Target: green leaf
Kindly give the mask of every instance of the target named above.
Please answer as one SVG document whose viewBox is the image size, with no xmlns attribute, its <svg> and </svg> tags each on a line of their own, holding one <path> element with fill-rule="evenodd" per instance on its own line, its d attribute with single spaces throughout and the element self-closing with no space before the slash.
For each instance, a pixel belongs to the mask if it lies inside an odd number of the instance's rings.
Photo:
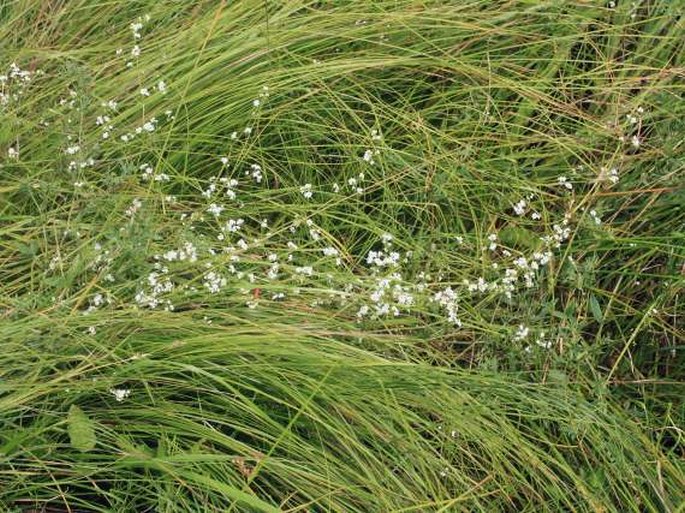
<svg viewBox="0 0 685 513">
<path fill-rule="evenodd" d="M 601 308 L 597 299 L 594 294 L 590 294 L 589 299 L 589 306 L 590 310 L 594 317 L 597 322 L 601 323 L 603 320 L 603 314 Z"/>
<path fill-rule="evenodd" d="M 93 424 L 90 418 L 76 405 L 72 405 L 69 410 L 67 418 L 68 430 L 71 446 L 82 452 L 86 452 L 94 449 L 96 442 L 96 437 Z"/>
<path fill-rule="evenodd" d="M 514 248 L 535 250 L 539 249 L 540 243 L 540 238 L 533 232 L 523 227 L 507 226 L 500 231 L 498 235 L 502 243 L 510 247 Z"/>
<path fill-rule="evenodd" d="M 569 377 L 564 371 L 556 369 L 551 369 L 548 373 L 547 378 L 547 382 L 559 385 L 568 385 L 569 381 Z"/>
</svg>

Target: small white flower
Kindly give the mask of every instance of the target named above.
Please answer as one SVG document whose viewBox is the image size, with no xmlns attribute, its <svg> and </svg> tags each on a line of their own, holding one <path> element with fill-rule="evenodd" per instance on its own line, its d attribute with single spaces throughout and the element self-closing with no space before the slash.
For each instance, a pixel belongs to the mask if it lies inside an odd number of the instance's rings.
<svg viewBox="0 0 685 513">
<path fill-rule="evenodd" d="M 631 139 L 631 143 L 634 148 L 639 148 L 641 142 L 638 136 L 636 135 L 634 135 Z"/>
<path fill-rule="evenodd" d="M 517 329 L 516 334 L 515 332 L 514 339 L 515 341 L 519 341 L 523 340 L 528 337 L 529 333 L 529 328 L 524 326 L 525 325 L 520 324 Z"/>
<path fill-rule="evenodd" d="M 19 157 L 19 151 L 15 148 L 10 146 L 8 149 L 8 158 L 13 159 L 18 159 Z"/>
<path fill-rule="evenodd" d="M 114 397 L 117 402 L 121 402 L 123 401 L 130 396 L 131 391 L 128 389 L 117 388 L 113 388 L 108 391 L 115 396 Z"/>
<path fill-rule="evenodd" d="M 150 96 L 150 92 L 148 88 L 141 88 L 139 92 L 140 92 L 140 95 L 146 97 Z"/>
<path fill-rule="evenodd" d="M 131 53 L 131 55 L 136 58 L 140 56 L 141 52 L 140 46 L 136 45 L 132 48 Z"/>
<path fill-rule="evenodd" d="M 300 187 L 300 191 L 302 195 L 303 195 L 305 199 L 311 199 L 313 195 L 312 189 L 312 185 L 308 183 Z"/>
<path fill-rule="evenodd" d="M 573 190 L 573 185 L 568 180 L 566 176 L 559 176 L 557 182 L 558 180 L 558 184 L 564 187 L 569 190 Z"/>
<path fill-rule="evenodd" d="M 304 266 L 302 267 L 296 267 L 295 269 L 295 273 L 307 276 L 312 276 L 313 274 L 313 268 L 310 266 Z"/>
<path fill-rule="evenodd" d="M 212 202 L 207 209 L 207 213 L 208 212 L 212 214 L 216 217 L 218 217 L 225 208 L 225 207 L 213 203 Z"/>
<path fill-rule="evenodd" d="M 227 223 L 224 228 L 226 232 L 227 231 L 231 233 L 237 233 L 242 227 L 244 223 L 244 219 L 240 218 L 238 219 L 229 219 Z"/>
<path fill-rule="evenodd" d="M 618 183 L 619 179 L 618 172 L 617 168 L 613 168 L 612 167 L 609 173 L 609 180 L 614 184 Z"/>
<path fill-rule="evenodd" d="M 165 94 L 167 92 L 167 88 L 166 84 L 163 80 L 159 80 L 157 84 L 157 89 L 161 94 Z"/>
<path fill-rule="evenodd" d="M 142 37 L 140 33 L 144 25 L 140 22 L 134 22 L 130 24 L 130 28 L 133 33 L 135 39 L 139 39 Z"/>
<path fill-rule="evenodd" d="M 495 251 L 497 247 L 497 235 L 493 233 L 494 234 L 489 234 L 487 238 L 489 242 L 488 249 L 491 251 Z"/>
<path fill-rule="evenodd" d="M 251 175 L 253 179 L 254 179 L 256 183 L 261 183 L 263 177 L 262 170 L 261 166 L 257 164 L 252 164 L 250 167 L 251 171 Z"/>
<path fill-rule="evenodd" d="M 522 216 L 525 214 L 526 206 L 526 201 L 522 199 L 521 200 L 512 206 L 514 210 L 517 215 Z"/>
<path fill-rule="evenodd" d="M 597 213 L 594 209 L 590 211 L 590 215 L 597 226 L 601 224 L 601 220 L 597 214 Z"/>
</svg>

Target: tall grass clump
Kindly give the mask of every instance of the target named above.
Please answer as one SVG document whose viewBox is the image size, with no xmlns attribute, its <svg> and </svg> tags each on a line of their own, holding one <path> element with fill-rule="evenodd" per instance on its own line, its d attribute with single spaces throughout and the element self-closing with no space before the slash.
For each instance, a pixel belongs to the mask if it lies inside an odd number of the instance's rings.
<svg viewBox="0 0 685 513">
<path fill-rule="evenodd" d="M 414 0 L 318 2 L 17 0 L 0 3 L 0 504 L 6 511 L 293 511 L 328 512 L 570 511 L 681 512 L 685 488 L 684 445 L 683 287 L 685 272 L 685 199 L 684 4 L 680 1 L 595 2 L 511 1 L 418 2 Z"/>
</svg>

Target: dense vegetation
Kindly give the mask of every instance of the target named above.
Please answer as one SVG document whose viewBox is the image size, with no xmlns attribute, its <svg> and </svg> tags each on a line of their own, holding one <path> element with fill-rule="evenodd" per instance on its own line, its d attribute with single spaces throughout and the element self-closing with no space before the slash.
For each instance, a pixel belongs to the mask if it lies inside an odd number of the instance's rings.
<svg viewBox="0 0 685 513">
<path fill-rule="evenodd" d="M 561 1 L 555 0 L 359 1 L 8 0 L 0 3 L 0 510 L 14 512 L 497 512 L 683 512 L 685 435 L 684 281 L 685 277 L 685 3 L 681 0 Z"/>
</svg>

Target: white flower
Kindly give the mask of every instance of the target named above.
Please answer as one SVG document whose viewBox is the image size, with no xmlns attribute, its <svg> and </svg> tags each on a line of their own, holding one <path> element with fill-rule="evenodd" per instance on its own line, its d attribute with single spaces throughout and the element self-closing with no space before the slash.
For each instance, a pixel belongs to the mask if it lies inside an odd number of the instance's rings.
<svg viewBox="0 0 685 513">
<path fill-rule="evenodd" d="M 218 217 L 225 208 L 212 202 L 207 209 L 207 213 L 208 212 L 212 214 L 216 217 Z"/>
<path fill-rule="evenodd" d="M 225 278 L 213 271 L 211 271 L 205 274 L 203 283 L 210 293 L 217 293 L 225 286 L 227 282 Z"/>
<path fill-rule="evenodd" d="M 167 88 L 166 84 L 163 80 L 159 80 L 157 84 L 157 89 L 160 93 L 164 94 L 167 92 Z"/>
<path fill-rule="evenodd" d="M 369 163 L 369 164 L 373 165 L 375 162 L 373 159 L 374 152 L 371 150 L 366 150 L 364 153 L 363 157 L 362 157 L 364 161 Z"/>
<path fill-rule="evenodd" d="M 256 164 L 253 164 L 250 166 L 251 170 L 251 175 L 253 179 L 254 179 L 256 183 L 261 183 L 263 177 L 262 173 L 262 169 L 260 165 Z"/>
<path fill-rule="evenodd" d="M 295 269 L 295 273 L 308 276 L 312 276 L 313 274 L 313 268 L 310 266 L 304 266 L 302 267 L 296 267 Z"/>
<path fill-rule="evenodd" d="M 445 289 L 437 292 L 431 299 L 431 301 L 436 302 L 444 308 L 449 322 L 459 327 L 463 324 L 462 323 L 457 314 L 458 309 L 457 294 L 450 286 Z"/>
<path fill-rule="evenodd" d="M 13 159 L 18 159 L 19 157 L 19 152 L 17 149 L 13 147 L 9 147 L 8 150 L 8 158 Z"/>
<path fill-rule="evenodd" d="M 520 341 L 526 339 L 529 334 L 529 328 L 524 326 L 525 325 L 520 324 L 518 327 L 516 332 L 514 336 L 514 340 L 516 341 Z"/>
<path fill-rule="evenodd" d="M 132 201 L 132 205 L 124 212 L 127 216 L 131 217 L 142 207 L 142 203 L 140 199 L 136 198 Z"/>
<path fill-rule="evenodd" d="M 143 96 L 147 97 L 150 96 L 150 92 L 148 88 L 141 88 L 140 90 L 140 94 Z"/>
<path fill-rule="evenodd" d="M 307 199 L 311 199 L 313 195 L 312 189 L 312 185 L 308 183 L 300 187 L 300 191 L 306 200 Z"/>
<path fill-rule="evenodd" d="M 140 29 L 141 31 L 144 25 L 140 22 L 134 22 L 130 24 L 130 28 L 133 33 L 135 39 L 139 39 L 142 37 L 140 33 Z"/>
<path fill-rule="evenodd" d="M 497 239 L 497 235 L 495 234 L 489 234 L 487 238 L 489 242 L 488 249 L 491 251 L 495 251 L 497 247 L 497 242 L 496 244 Z"/>
<path fill-rule="evenodd" d="M 616 169 L 615 167 L 610 170 L 609 175 L 609 180 L 614 184 L 618 183 L 619 179 L 617 167 Z"/>
<path fill-rule="evenodd" d="M 114 395 L 115 399 L 117 402 L 121 402 L 125 399 L 128 398 L 131 392 L 129 389 L 115 388 L 113 388 L 109 390 L 109 392 Z"/>
<path fill-rule="evenodd" d="M 514 210 L 517 215 L 522 216 L 525 214 L 526 206 L 526 201 L 522 199 L 521 200 L 512 206 Z"/>
<path fill-rule="evenodd" d="M 337 249 L 331 246 L 322 249 L 322 253 L 326 256 L 337 256 L 339 253 Z"/>
<path fill-rule="evenodd" d="M 244 220 L 241 218 L 237 219 L 229 219 L 224 229 L 229 232 L 234 233 L 238 232 L 244 224 Z"/>
<path fill-rule="evenodd" d="M 573 190 L 573 185 L 568 180 L 566 176 L 561 176 L 559 177 L 558 178 L 558 184 L 564 187 L 569 190 Z"/>
<path fill-rule="evenodd" d="M 131 55 L 136 58 L 140 56 L 141 52 L 140 46 L 136 45 L 132 48 L 131 53 Z"/>
<path fill-rule="evenodd" d="M 601 220 L 596 211 L 594 209 L 590 211 L 590 215 L 597 226 L 601 224 Z"/>
</svg>

